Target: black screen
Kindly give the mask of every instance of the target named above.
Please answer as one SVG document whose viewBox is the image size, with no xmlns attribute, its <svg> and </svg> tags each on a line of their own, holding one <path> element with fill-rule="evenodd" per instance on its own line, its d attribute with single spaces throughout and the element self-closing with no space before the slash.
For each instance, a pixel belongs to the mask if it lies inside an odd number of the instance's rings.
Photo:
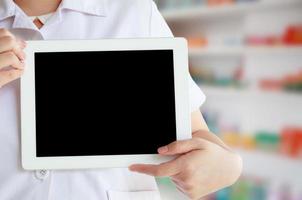
<svg viewBox="0 0 302 200">
<path fill-rule="evenodd" d="M 59 52 L 51 52 L 35 53 L 36 108 L 36 141 L 37 157 L 62 156 L 118 155 L 135 154 L 149 154 L 156 153 L 158 147 L 165 145 L 176 140 L 176 127 L 174 89 L 173 50 L 146 50 L 142 51 Z"/>
</svg>

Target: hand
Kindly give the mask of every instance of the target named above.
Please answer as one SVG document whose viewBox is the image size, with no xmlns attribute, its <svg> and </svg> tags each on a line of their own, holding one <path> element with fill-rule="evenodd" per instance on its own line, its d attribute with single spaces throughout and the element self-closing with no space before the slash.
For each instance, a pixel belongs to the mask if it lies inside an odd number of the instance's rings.
<svg viewBox="0 0 302 200">
<path fill-rule="evenodd" d="M 130 170 L 133 171 L 159 177 L 171 177 L 172 181 L 176 184 L 177 188 L 192 199 L 198 199 L 208 194 L 216 191 L 224 187 L 232 185 L 240 176 L 242 168 L 242 160 L 238 155 L 223 147 L 204 139 L 199 136 L 193 136 L 191 140 L 177 141 L 158 149 L 159 154 L 164 155 L 177 155 L 177 158 L 168 162 L 157 165 L 150 165 L 138 164 L 130 166 Z M 198 135 L 202 135 L 203 131 L 199 131 Z"/>
<path fill-rule="evenodd" d="M 5 29 L 0 29 L 0 88 L 6 84 L 20 77 L 23 73 L 24 66 L 25 54 L 23 51 L 24 47 L 25 49 L 26 43 L 25 42 L 16 38 L 15 37 L 15 36 Z"/>
</svg>

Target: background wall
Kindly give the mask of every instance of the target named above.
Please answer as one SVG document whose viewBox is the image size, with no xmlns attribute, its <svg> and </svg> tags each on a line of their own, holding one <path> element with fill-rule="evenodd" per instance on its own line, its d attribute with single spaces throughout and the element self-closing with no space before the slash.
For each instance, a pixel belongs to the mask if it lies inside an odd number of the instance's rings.
<svg viewBox="0 0 302 200">
<path fill-rule="evenodd" d="M 277 200 L 302 200 L 302 194 L 302 0 L 158 0 L 157 3 L 162 13 L 176 36 L 186 37 L 189 41 L 190 51 L 190 70 L 193 77 L 207 96 L 207 101 L 201 109 L 212 131 L 217 134 L 226 142 L 233 147 L 242 155 L 244 162 L 243 176 L 237 184 L 208 197 L 208 199 L 229 200 L 247 200 L 251 199 L 260 200 L 264 199 Z M 166 179 L 158 179 L 159 184 L 162 189 L 163 199 L 185 199 L 185 196 L 179 196 L 170 181 Z"/>
</svg>

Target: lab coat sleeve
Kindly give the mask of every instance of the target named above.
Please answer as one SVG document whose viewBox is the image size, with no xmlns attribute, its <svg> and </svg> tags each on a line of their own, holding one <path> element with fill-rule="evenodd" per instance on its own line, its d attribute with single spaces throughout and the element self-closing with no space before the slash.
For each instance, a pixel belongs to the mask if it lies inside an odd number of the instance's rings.
<svg viewBox="0 0 302 200">
<path fill-rule="evenodd" d="M 150 37 L 173 37 L 173 34 L 163 17 L 160 13 L 156 5 L 153 1 L 154 0 L 150 0 L 151 2 L 151 7 L 150 28 Z M 202 104 L 204 103 L 206 98 L 204 94 L 201 90 L 192 79 L 189 73 L 189 86 L 190 102 L 191 112 L 193 112 L 199 109 Z"/>
</svg>

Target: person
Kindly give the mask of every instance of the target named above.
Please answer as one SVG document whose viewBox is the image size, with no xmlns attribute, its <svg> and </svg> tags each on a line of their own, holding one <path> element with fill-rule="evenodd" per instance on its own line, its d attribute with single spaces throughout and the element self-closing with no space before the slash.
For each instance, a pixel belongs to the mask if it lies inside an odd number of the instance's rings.
<svg viewBox="0 0 302 200">
<path fill-rule="evenodd" d="M 26 56 L 23 50 L 26 45 L 26 40 L 85 39 L 118 38 L 174 37 L 152 0 L 42 0 L 0 0 L 0 153 L 1 162 L 0 169 L 0 200 L 37 200 L 52 199 L 56 200 L 65 199 L 79 200 L 86 199 L 92 200 L 109 199 L 160 199 L 159 193 L 154 177 L 170 177 L 180 191 L 192 199 L 197 199 L 234 183 L 240 175 L 242 166 L 241 158 L 229 148 L 217 137 L 209 131 L 199 109 L 206 98 L 190 77 L 190 92 L 192 127 L 192 139 L 174 142 L 158 149 L 159 154 L 177 156 L 174 160 L 157 165 L 134 164 L 127 169 L 85 170 L 67 170 L 63 171 L 57 170 L 49 171 L 45 170 L 27 171 L 22 169 L 20 159 L 20 112 L 19 83 L 18 79 L 26 69 L 24 62 Z"/>
</svg>

